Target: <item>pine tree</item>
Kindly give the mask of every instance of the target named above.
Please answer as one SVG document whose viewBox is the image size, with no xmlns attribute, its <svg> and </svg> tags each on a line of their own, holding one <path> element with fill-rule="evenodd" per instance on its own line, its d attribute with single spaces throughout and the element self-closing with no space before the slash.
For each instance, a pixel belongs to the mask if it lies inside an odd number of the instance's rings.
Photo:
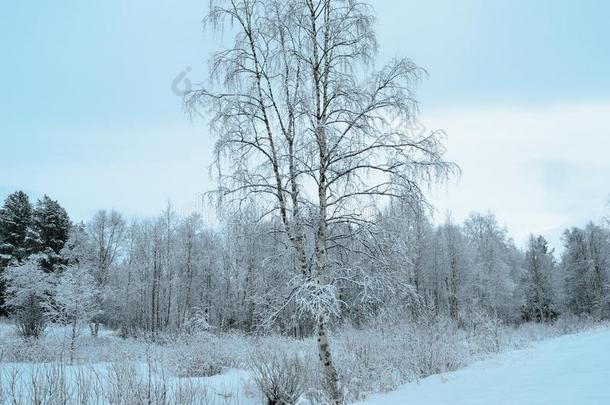
<svg viewBox="0 0 610 405">
<path fill-rule="evenodd" d="M 556 312 L 554 308 L 553 295 L 551 285 L 551 277 L 555 267 L 553 255 L 553 251 L 548 249 L 548 242 L 541 236 L 535 237 L 532 235 L 529 240 L 524 264 L 525 272 L 523 281 L 525 293 L 525 304 L 522 310 L 522 316 L 527 321 L 533 320 L 538 321 L 547 321 L 556 317 Z"/>
<path fill-rule="evenodd" d="M 52 271 L 60 261 L 59 253 L 68 239 L 71 225 L 69 217 L 66 211 L 57 201 L 51 199 L 46 195 L 41 199 L 39 199 L 33 212 L 33 234 L 36 238 L 34 243 L 36 251 L 43 254 L 42 266 L 48 271 Z"/>
</svg>

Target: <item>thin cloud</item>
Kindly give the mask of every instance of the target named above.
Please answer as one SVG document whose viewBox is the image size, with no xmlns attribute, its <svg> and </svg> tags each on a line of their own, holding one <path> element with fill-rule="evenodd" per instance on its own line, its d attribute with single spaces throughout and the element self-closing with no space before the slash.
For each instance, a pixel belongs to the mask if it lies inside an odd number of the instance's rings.
<svg viewBox="0 0 610 405">
<path fill-rule="evenodd" d="M 606 152 L 610 149 L 610 103 L 563 105 L 532 109 L 492 109 L 470 108 L 421 118 L 428 126 L 445 129 L 449 135 L 447 158 L 460 164 L 463 170 L 459 183 L 449 185 L 446 190 L 432 193 L 432 200 L 440 212 L 451 210 L 458 220 L 466 217 L 470 212 L 491 210 L 506 224 L 518 243 L 522 243 L 530 232 L 545 234 L 556 248 L 560 247 L 560 235 L 566 227 L 580 225 L 590 220 L 598 220 L 603 213 L 610 189 L 610 161 Z"/>
</svg>

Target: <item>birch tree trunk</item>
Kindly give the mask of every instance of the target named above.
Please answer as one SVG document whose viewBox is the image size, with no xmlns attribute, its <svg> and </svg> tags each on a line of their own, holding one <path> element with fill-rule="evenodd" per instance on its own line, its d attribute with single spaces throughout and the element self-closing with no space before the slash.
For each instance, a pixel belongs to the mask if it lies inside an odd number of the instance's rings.
<svg viewBox="0 0 610 405">
<path fill-rule="evenodd" d="M 325 323 L 323 319 L 319 319 L 317 327 L 317 342 L 319 359 L 323 369 L 325 380 L 330 397 L 335 404 L 342 404 L 341 396 L 342 397 L 339 387 L 339 381 L 337 372 L 333 360 L 328 339 Z"/>
</svg>

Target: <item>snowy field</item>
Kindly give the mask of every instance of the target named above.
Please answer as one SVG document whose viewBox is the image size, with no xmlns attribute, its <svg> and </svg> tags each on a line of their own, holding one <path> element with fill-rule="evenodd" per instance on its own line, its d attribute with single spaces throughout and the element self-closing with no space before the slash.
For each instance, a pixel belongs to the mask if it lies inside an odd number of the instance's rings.
<svg viewBox="0 0 610 405">
<path fill-rule="evenodd" d="M 53 348 L 60 349 L 65 331 L 59 326 L 50 327 L 38 347 L 30 344 L 20 345 L 11 325 L 1 324 L 0 403 L 29 404 L 63 404 L 67 403 L 92 404 L 188 404 L 219 405 L 224 404 L 251 405 L 265 403 L 247 368 L 247 362 L 222 360 L 226 366 L 215 375 L 198 375 L 200 370 L 187 367 L 189 361 L 200 358 L 205 365 L 228 350 L 244 360 L 256 345 L 265 344 L 277 349 L 282 347 L 305 353 L 309 346 L 307 342 L 276 339 L 254 343 L 239 337 L 219 336 L 222 341 L 206 341 L 214 348 L 204 347 L 204 341 L 192 341 L 182 344 L 155 344 L 117 337 L 110 330 L 103 330 L 99 338 L 83 338 L 77 364 L 71 365 L 64 360 L 59 362 Z M 485 360 L 466 359 L 457 371 L 441 373 L 403 385 L 387 393 L 370 395 L 361 405 L 446 404 L 610 404 L 610 349 L 610 326 L 594 327 L 578 333 L 549 338 L 558 334 L 559 328 L 530 324 L 518 329 L 503 329 L 504 342 L 501 346 L 503 353 L 480 355 Z M 355 378 L 353 384 L 359 383 L 363 391 L 366 375 L 352 366 L 351 371 L 343 376 L 345 382 Z M 384 370 L 373 371 L 369 378 L 387 382 L 389 362 Z M 322 403 L 302 398 L 298 405 Z M 393 351 L 393 358 L 410 355 Z M 315 367 L 301 371 L 315 372 Z M 346 340 L 354 345 L 355 338 Z M 432 349 L 437 353 L 441 346 Z M 346 360 L 339 358 L 340 364 Z"/>
<path fill-rule="evenodd" d="M 180 359 L 167 359 L 172 355 L 171 350 L 159 345 L 148 342 L 119 338 L 112 330 L 102 329 L 98 338 L 87 336 L 89 330 L 83 328 L 79 351 L 75 364 L 70 364 L 65 355 L 67 328 L 55 325 L 48 327 L 42 340 L 26 342 L 17 336 L 14 326 L 0 322 L 0 405 L 7 404 L 19 405 L 112 404 L 132 405 L 136 404 L 249 405 L 262 404 L 262 398 L 252 381 L 250 373 L 244 369 L 224 368 L 219 374 L 197 377 L 180 377 L 177 368 L 167 365 L 172 361 L 178 363 Z M 191 353 L 194 358 L 199 354 L 194 348 Z M 17 356 L 23 360 L 18 362 L 13 360 Z"/>
<path fill-rule="evenodd" d="M 392 393 L 373 395 L 361 405 L 381 404 L 386 405 L 422 404 L 431 405 L 449 404 L 456 405 L 482 405 L 493 404 L 497 405 L 560 404 L 599 405 L 610 404 L 610 328 L 605 327 L 577 334 L 563 336 L 536 343 L 530 348 L 503 353 L 473 364 L 458 371 L 431 376 L 422 380 L 404 385 Z"/>
</svg>

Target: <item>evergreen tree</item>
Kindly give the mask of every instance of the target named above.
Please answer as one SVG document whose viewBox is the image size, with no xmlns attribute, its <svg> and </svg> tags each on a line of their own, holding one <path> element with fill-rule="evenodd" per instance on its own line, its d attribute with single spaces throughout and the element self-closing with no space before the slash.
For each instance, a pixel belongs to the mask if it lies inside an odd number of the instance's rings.
<svg viewBox="0 0 610 405">
<path fill-rule="evenodd" d="M 7 197 L 0 211 L 0 315 L 8 315 L 4 305 L 5 289 L 5 284 L 2 275 L 4 269 L 12 263 L 17 263 L 23 261 L 28 254 L 28 245 L 30 245 L 31 238 L 32 206 L 27 195 L 21 191 L 17 191 Z"/>
<path fill-rule="evenodd" d="M 39 199 L 33 212 L 33 234 L 36 238 L 34 243 L 36 251 L 42 253 L 43 257 L 41 265 L 48 271 L 52 271 L 59 262 L 60 258 L 59 254 L 69 237 L 70 229 L 71 225 L 69 217 L 66 211 L 57 201 L 51 199 L 46 195 L 41 199 Z"/>
<path fill-rule="evenodd" d="M 32 238 L 31 229 L 33 210 L 28 195 L 21 191 L 17 191 L 7 197 L 2 208 L 0 208 L 0 267 L 6 267 L 10 262 L 15 261 L 21 262 L 29 253 Z"/>
<path fill-rule="evenodd" d="M 525 272 L 524 276 L 525 304 L 522 311 L 523 318 L 527 321 L 533 320 L 538 321 L 547 321 L 556 317 L 551 282 L 552 273 L 555 267 L 553 255 L 553 251 L 548 249 L 548 242 L 541 236 L 535 237 L 531 235 L 528 244 L 528 249 L 525 255 Z"/>
</svg>

